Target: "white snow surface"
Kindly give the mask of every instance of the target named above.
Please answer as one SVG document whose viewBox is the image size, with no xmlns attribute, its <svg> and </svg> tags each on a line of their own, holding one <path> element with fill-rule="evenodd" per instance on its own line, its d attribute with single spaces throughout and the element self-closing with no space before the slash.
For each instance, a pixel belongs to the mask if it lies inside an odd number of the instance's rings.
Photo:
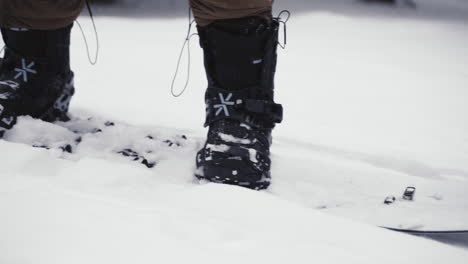
<svg viewBox="0 0 468 264">
<path fill-rule="evenodd" d="M 427 230 L 468 229 L 468 70 L 468 2 L 459 0 L 442 1 L 420 0 L 416 9 L 369 6 L 350 1 L 295 1 L 289 6 L 296 13 L 288 23 L 288 48 L 280 51 L 276 87 L 277 101 L 285 106 L 285 120 L 274 132 L 272 186 L 268 191 L 257 192 L 237 187 L 193 181 L 195 154 L 204 142 L 204 89 L 206 85 L 201 52 L 195 37 L 192 41 L 191 81 L 189 89 L 177 100 L 168 91 L 188 22 L 177 12 L 162 17 L 148 16 L 142 18 L 108 15 L 97 17 L 101 45 L 100 60 L 96 68 L 88 65 L 79 31 L 74 29 L 72 53 L 77 92 L 72 103 L 73 121 L 51 124 L 25 117 L 0 142 L 0 264 L 213 263 L 467 263 L 468 250 L 385 230 L 377 226 Z M 155 164 L 151 169 L 116 152 L 133 149 Z M 402 201 L 401 196 L 407 186 L 417 187 L 415 201 Z M 59 147 L 75 142 L 79 137 L 81 142 L 71 155 Z M 90 21 L 85 15 L 80 20 L 92 41 Z M 383 205 L 384 198 L 391 195 L 398 197 L 393 205 Z M 289 1 L 278 2 L 277 9 L 288 6 Z M 49 145 L 52 149 L 34 148 L 30 146 Z M 181 86 L 184 80 L 182 72 L 177 84 Z M 110 120 L 114 125 L 104 126 Z"/>
</svg>

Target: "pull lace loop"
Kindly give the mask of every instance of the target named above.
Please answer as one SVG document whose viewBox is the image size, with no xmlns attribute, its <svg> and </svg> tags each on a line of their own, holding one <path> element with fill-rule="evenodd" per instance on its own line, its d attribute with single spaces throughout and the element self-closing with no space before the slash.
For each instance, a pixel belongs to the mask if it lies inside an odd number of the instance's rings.
<svg viewBox="0 0 468 264">
<path fill-rule="evenodd" d="M 94 58 L 95 59 L 91 58 L 91 54 L 89 46 L 86 35 L 85 36 L 84 30 L 82 26 L 79 22 L 77 19 L 76 22 L 79 27 L 84 41 L 88 59 L 91 65 L 96 65 L 98 61 L 99 54 L 100 48 L 99 36 L 94 18 L 94 15 L 92 9 L 88 0 L 86 0 L 86 6 L 91 19 L 95 35 L 96 43 L 96 52 Z"/>
<path fill-rule="evenodd" d="M 184 94 L 188 87 L 190 81 L 191 63 L 190 41 L 193 36 L 198 35 L 197 33 L 191 33 L 193 25 L 194 25 L 195 21 L 192 17 L 191 8 L 189 8 L 188 15 L 189 22 L 188 25 L 188 31 L 182 46 L 179 56 L 176 68 L 172 82 L 171 87 L 171 92 L 172 96 L 176 98 L 181 96 Z M 180 92 L 176 93 L 175 90 L 175 84 L 181 65 L 181 61 L 185 50 L 187 50 L 187 75 L 185 83 L 183 88 Z"/>
<path fill-rule="evenodd" d="M 289 10 L 284 10 L 279 13 L 279 15 L 275 18 L 281 26 L 282 23 L 283 27 L 284 33 L 283 32 L 284 38 L 283 43 L 282 43 L 278 41 L 278 45 L 283 49 L 286 49 L 287 41 L 287 23 L 289 20 L 291 16 L 291 14 Z"/>
</svg>

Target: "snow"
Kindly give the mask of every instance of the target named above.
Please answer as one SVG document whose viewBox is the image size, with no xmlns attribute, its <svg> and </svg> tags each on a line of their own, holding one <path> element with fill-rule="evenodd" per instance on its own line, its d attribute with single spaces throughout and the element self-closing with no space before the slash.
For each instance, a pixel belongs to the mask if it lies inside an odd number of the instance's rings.
<svg viewBox="0 0 468 264">
<path fill-rule="evenodd" d="M 324 262 L 331 263 L 370 263 L 378 260 L 382 263 L 406 263 L 416 261 L 420 263 L 441 263 L 448 258 L 453 263 L 463 263 L 468 253 L 448 246 L 325 215 L 313 210 L 308 210 L 273 196 L 228 186 L 208 185 L 181 188 L 180 185 L 163 183 L 152 174 L 128 165 L 107 164 L 94 160 L 83 160 L 77 163 L 61 164 L 59 170 L 68 173 L 67 179 L 59 178 L 51 180 L 49 176 L 30 171 L 29 175 L 5 177 L 15 183 L 2 185 L 1 190 L 5 197 L 0 202 L 1 210 L 10 217 L 1 219 L 1 225 L 11 227 L 2 231 L 2 241 L 7 240 L 0 248 L 2 263 L 152 263 L 156 262 L 175 263 L 240 263 L 282 263 L 289 261 L 296 263 Z M 123 173 L 117 175 L 99 174 L 100 179 L 96 180 L 95 169 L 107 171 L 117 169 Z M 428 254 L 427 248 L 436 250 L 435 254 Z M 37 158 L 44 158 L 43 153 L 35 153 Z M 51 157 L 48 162 L 57 164 Z M 16 206 L 7 206 L 13 202 Z"/>
<path fill-rule="evenodd" d="M 241 144 L 248 145 L 248 144 L 252 144 L 252 140 L 246 139 L 242 139 L 234 137 L 234 136 L 222 133 L 218 133 L 219 137 L 224 141 L 229 142 Z"/>
<path fill-rule="evenodd" d="M 201 52 L 194 37 L 192 41 L 191 82 L 183 97 L 175 99 L 169 94 L 172 75 L 187 26 L 182 4 L 168 8 L 163 15 L 140 17 L 115 15 L 123 10 L 99 7 L 97 20 L 101 44 L 100 61 L 96 67 L 89 66 L 78 28 L 73 31 L 72 66 L 75 70 L 77 93 L 72 103 L 73 121 L 66 123 L 50 124 L 25 117 L 0 142 L 0 263 L 187 263 L 419 263 L 466 263 L 467 250 L 385 230 L 376 226 L 386 226 L 424 230 L 468 229 L 468 100 L 466 62 L 468 58 L 468 2 L 459 0 L 442 1 L 420 0 L 416 9 L 369 6 L 349 1 L 296 1 L 278 2 L 277 10 L 289 6 L 294 13 L 288 24 L 288 48 L 280 51 L 276 88 L 277 101 L 285 106 L 285 122 L 274 131 L 272 186 L 268 191 L 258 192 L 236 187 L 194 182 L 195 154 L 204 142 L 204 89 L 206 85 Z M 407 186 L 416 186 L 415 201 L 403 201 L 401 197 Z M 92 41 L 90 20 L 85 16 L 79 19 Z M 137 158 L 116 153 L 130 149 L 140 154 Z M 383 205 L 385 197 L 394 195 L 398 200 L 392 205 Z M 143 159 L 156 164 L 151 170 L 142 164 Z M 70 143 L 74 155 L 60 150 Z M 180 88 L 185 79 L 182 72 L 177 84 Z M 143 1 L 150 12 L 151 1 Z M 53 147 L 48 150 L 30 145 Z"/>
</svg>

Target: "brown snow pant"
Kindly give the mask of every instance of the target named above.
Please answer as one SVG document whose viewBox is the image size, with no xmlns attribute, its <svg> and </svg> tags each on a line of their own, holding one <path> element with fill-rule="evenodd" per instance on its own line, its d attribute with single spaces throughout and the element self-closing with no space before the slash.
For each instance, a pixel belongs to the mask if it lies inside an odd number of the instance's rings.
<svg viewBox="0 0 468 264">
<path fill-rule="evenodd" d="M 80 13 L 85 3 L 85 0 L 0 0 L 0 27 L 39 29 L 55 29 L 64 27 L 73 23 Z M 189 0 L 191 6 L 196 20 L 199 25 L 203 26 L 208 24 L 215 20 L 256 16 L 271 17 L 272 7 L 273 0 Z"/>
</svg>

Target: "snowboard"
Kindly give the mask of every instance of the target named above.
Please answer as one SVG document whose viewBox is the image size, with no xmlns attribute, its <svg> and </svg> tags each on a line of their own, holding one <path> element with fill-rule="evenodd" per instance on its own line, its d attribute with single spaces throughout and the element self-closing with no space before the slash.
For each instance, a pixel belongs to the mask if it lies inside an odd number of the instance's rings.
<svg viewBox="0 0 468 264">
<path fill-rule="evenodd" d="M 468 230 L 437 230 L 439 231 L 420 230 L 402 229 L 387 227 L 383 228 L 393 231 L 426 238 L 430 239 L 449 244 L 456 245 L 468 248 Z"/>
</svg>

